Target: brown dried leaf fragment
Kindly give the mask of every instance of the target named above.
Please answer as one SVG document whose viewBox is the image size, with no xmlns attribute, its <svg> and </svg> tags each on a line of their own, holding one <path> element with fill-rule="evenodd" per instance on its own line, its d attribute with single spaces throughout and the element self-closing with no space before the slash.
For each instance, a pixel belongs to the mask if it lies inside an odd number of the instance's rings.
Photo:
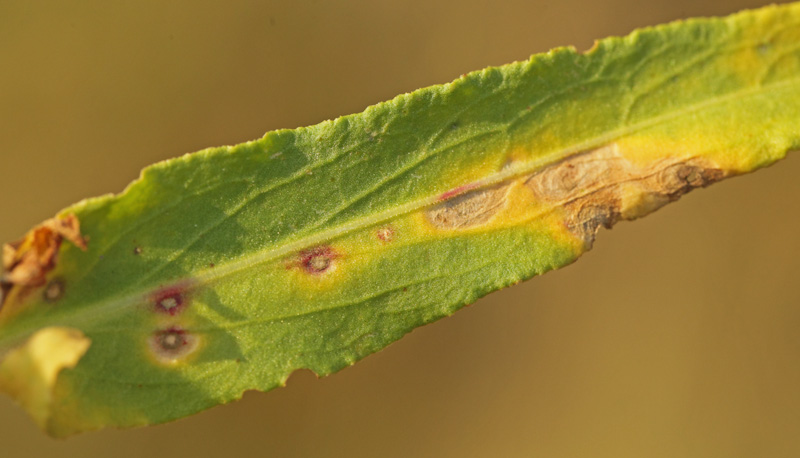
<svg viewBox="0 0 800 458">
<path fill-rule="evenodd" d="M 0 277 L 0 308 L 4 305 L 7 299 L 15 289 L 21 297 L 32 289 L 46 285 L 46 274 L 54 269 L 57 263 L 59 249 L 63 240 L 68 240 L 83 250 L 87 248 L 86 241 L 80 234 L 80 226 L 77 218 L 73 213 L 65 216 L 48 219 L 28 232 L 21 240 L 3 245 L 2 270 Z"/>
</svg>

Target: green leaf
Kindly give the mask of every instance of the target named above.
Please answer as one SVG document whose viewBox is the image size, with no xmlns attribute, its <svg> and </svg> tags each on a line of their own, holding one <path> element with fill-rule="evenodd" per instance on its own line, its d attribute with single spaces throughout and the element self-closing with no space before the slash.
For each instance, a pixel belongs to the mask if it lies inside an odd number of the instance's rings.
<svg viewBox="0 0 800 458">
<path fill-rule="evenodd" d="M 239 397 L 247 389 L 268 390 L 282 385 L 293 371 L 304 367 L 324 376 L 382 348 L 414 328 L 447 315 L 487 293 L 570 263 L 591 246 L 598 228 L 644 215 L 696 188 L 773 163 L 800 144 L 800 3 L 746 12 L 723 19 L 696 19 L 638 31 L 627 37 L 602 40 L 585 55 L 564 47 L 524 61 L 468 74 L 451 83 L 422 89 L 352 115 L 305 128 L 270 132 L 261 139 L 231 147 L 209 149 L 149 167 L 121 194 L 82 201 L 31 231 L 22 241 L 4 246 L 0 330 L 0 389 L 18 398 L 51 434 L 62 436 L 106 426 L 133 426 L 169 421 Z"/>
</svg>

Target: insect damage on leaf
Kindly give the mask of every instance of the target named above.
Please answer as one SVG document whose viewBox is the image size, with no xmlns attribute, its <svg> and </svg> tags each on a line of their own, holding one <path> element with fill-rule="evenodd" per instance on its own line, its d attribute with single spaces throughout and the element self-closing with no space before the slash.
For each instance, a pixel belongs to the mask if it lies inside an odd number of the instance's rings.
<svg viewBox="0 0 800 458">
<path fill-rule="evenodd" d="M 573 156 L 553 165 L 549 166 L 527 179 L 526 184 L 540 200 L 562 208 L 566 226 L 590 247 L 600 226 L 609 228 L 621 218 L 629 220 L 646 215 L 697 187 L 703 187 L 725 178 L 725 172 L 714 166 L 707 160 L 699 158 L 672 158 L 668 157 L 641 165 L 635 163 L 622 155 L 616 143 Z"/>
<path fill-rule="evenodd" d="M 65 216 L 48 219 L 30 231 L 20 241 L 4 244 L 2 256 L 2 274 L 0 278 L 0 310 L 9 302 L 11 297 L 15 297 L 16 302 L 23 300 L 29 293 L 47 283 L 47 274 L 56 267 L 59 250 L 64 238 L 83 250 L 87 249 L 86 239 L 81 236 L 78 218 L 73 213 Z M 64 280 L 55 280 L 44 290 L 44 298 L 52 302 L 63 296 L 65 285 Z"/>
<path fill-rule="evenodd" d="M 600 226 L 609 228 L 620 219 L 630 220 L 650 213 L 695 188 L 706 186 L 724 178 L 727 174 L 708 159 L 694 158 L 663 157 L 656 161 L 639 164 L 620 152 L 616 143 L 576 154 L 543 168 L 535 173 L 484 188 L 473 186 L 461 187 L 469 190 L 461 194 L 445 193 L 447 199 L 427 210 L 426 215 L 429 222 L 438 229 L 463 229 L 476 227 L 489 223 L 507 207 L 515 207 L 517 221 L 538 217 L 544 211 L 558 211 L 567 228 L 590 247 Z M 519 197 L 518 192 L 509 192 L 521 183 L 533 194 L 534 200 Z M 537 208 L 529 206 L 533 201 Z"/>
<path fill-rule="evenodd" d="M 500 185 L 485 189 L 480 189 L 469 191 L 463 194 L 451 196 L 447 193 L 443 198 L 443 202 L 428 210 L 427 217 L 434 226 L 441 229 L 460 229 L 480 225 L 489 221 L 505 204 L 505 198 L 509 188 L 508 185 Z"/>
</svg>

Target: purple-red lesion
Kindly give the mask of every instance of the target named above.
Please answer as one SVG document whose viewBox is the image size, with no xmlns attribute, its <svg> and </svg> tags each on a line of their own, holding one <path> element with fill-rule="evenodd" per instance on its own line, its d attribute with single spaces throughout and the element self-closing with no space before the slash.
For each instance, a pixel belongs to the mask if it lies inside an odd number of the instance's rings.
<svg viewBox="0 0 800 458">
<path fill-rule="evenodd" d="M 335 261 L 342 256 L 331 247 L 326 245 L 323 245 L 299 252 L 297 261 L 293 265 L 302 269 L 308 274 L 319 275 L 329 271 L 333 268 Z"/>
<path fill-rule="evenodd" d="M 174 316 L 181 312 L 188 304 L 186 288 L 181 286 L 172 286 L 156 291 L 152 296 L 152 301 L 156 311 Z"/>
</svg>

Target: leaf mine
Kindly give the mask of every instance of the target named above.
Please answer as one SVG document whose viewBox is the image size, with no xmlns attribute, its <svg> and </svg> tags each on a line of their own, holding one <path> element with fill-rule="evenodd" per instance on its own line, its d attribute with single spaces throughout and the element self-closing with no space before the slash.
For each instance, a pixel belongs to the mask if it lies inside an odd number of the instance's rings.
<svg viewBox="0 0 800 458">
<path fill-rule="evenodd" d="M 493 216 L 501 210 L 506 202 L 506 198 L 509 187 L 506 183 L 489 188 L 473 190 L 457 196 L 450 198 L 428 210 L 426 214 L 428 221 L 439 229 L 463 229 L 481 225 L 490 221 Z"/>
<path fill-rule="evenodd" d="M 725 172 L 711 164 L 710 160 L 698 158 L 673 158 L 667 157 L 643 165 L 634 163 L 621 154 L 616 143 L 570 157 L 546 168 L 527 179 L 526 184 L 540 200 L 562 207 L 567 227 L 590 247 L 600 226 L 610 228 L 620 219 L 630 220 L 646 215 L 697 187 L 703 187 L 725 178 Z"/>
</svg>

